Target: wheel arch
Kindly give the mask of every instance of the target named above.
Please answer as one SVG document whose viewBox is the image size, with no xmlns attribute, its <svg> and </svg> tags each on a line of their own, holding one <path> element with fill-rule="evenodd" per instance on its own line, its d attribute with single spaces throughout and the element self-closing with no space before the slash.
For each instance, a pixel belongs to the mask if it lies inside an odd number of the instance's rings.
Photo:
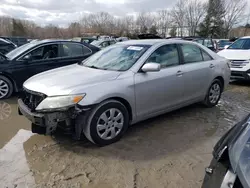
<svg viewBox="0 0 250 188">
<path fill-rule="evenodd" d="M 120 102 L 125 106 L 128 111 L 129 115 L 129 121 L 131 122 L 133 119 L 133 113 L 132 108 L 129 102 L 125 99 L 121 97 L 109 97 L 111 98 L 107 98 L 107 99 L 103 101 L 112 100 L 116 100 Z"/>
<path fill-rule="evenodd" d="M 222 76 L 218 76 L 214 79 L 217 79 L 221 82 L 222 86 L 222 90 L 224 90 L 224 89 L 225 82 Z"/>
</svg>

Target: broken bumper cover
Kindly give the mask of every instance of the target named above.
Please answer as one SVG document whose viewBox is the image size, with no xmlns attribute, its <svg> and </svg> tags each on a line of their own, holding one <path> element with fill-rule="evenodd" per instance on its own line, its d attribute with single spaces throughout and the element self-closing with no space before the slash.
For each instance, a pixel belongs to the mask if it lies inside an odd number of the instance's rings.
<svg viewBox="0 0 250 188">
<path fill-rule="evenodd" d="M 24 115 L 26 118 L 30 120 L 32 124 L 32 132 L 42 134 L 46 134 L 48 135 L 55 131 L 58 126 L 62 127 L 64 129 L 71 129 L 73 124 L 72 121 L 74 121 L 74 113 L 70 110 L 57 112 L 39 113 L 33 112 L 26 106 L 22 100 L 23 99 L 18 99 L 18 111 L 20 115 Z M 33 127 L 38 127 L 36 126 L 42 127 L 45 129 L 37 132 L 36 130 L 41 130 L 41 128 L 39 129 L 33 129 Z"/>
<path fill-rule="evenodd" d="M 21 99 L 18 99 L 18 109 L 19 115 L 23 115 L 33 123 L 40 126 L 45 126 L 45 121 L 44 116 L 43 114 L 35 113 L 31 112 L 29 108 L 25 105 Z"/>
</svg>

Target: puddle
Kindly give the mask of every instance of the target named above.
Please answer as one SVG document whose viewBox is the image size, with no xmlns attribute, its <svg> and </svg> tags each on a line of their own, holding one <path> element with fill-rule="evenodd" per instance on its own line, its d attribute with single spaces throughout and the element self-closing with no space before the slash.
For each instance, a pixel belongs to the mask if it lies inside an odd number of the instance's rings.
<svg viewBox="0 0 250 188">
<path fill-rule="evenodd" d="M 3 188 L 31 188 L 35 187 L 35 182 L 33 176 L 32 178 L 32 173 L 29 168 L 27 162 L 25 155 L 25 152 L 23 147 L 23 143 L 29 139 L 33 134 L 29 131 L 21 129 L 20 129 L 14 137 L 1 149 L 0 150 L 0 169 L 1 167 L 0 176 L 0 187 Z"/>
</svg>

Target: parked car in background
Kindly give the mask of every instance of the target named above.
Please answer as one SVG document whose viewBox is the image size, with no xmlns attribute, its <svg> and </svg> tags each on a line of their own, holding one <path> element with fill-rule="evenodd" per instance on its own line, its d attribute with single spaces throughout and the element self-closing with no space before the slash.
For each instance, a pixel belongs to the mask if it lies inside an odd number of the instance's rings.
<svg viewBox="0 0 250 188">
<path fill-rule="evenodd" d="M 217 48 L 215 44 L 211 38 L 194 37 L 193 37 L 185 37 L 182 39 L 191 41 L 196 42 L 202 44 L 204 46 L 205 46 L 211 50 L 215 52 L 217 52 Z"/>
<path fill-rule="evenodd" d="M 127 37 L 121 37 L 114 39 L 118 42 L 121 42 L 129 40 L 129 38 Z"/>
<path fill-rule="evenodd" d="M 11 51 L 17 47 L 17 45 L 16 45 L 10 41 L 6 39 L 0 38 L 0 53 L 5 54 Z"/>
<path fill-rule="evenodd" d="M 213 154 L 213 158 L 208 168 L 206 168 L 206 174 L 203 183 L 202 188 L 250 188 L 250 114 L 239 123 L 238 123 L 225 134 L 217 143 L 214 148 Z"/>
<path fill-rule="evenodd" d="M 9 36 L 4 36 L 0 37 L 11 41 L 18 46 L 20 46 L 24 44 L 28 43 L 28 42 L 27 38 L 23 37 L 19 37 Z"/>
<path fill-rule="evenodd" d="M 80 42 L 84 42 L 89 44 L 94 41 L 98 39 L 97 38 L 89 37 L 76 37 L 71 40 L 73 41 Z"/>
<path fill-rule="evenodd" d="M 217 53 L 219 55 L 226 58 L 230 60 L 231 64 L 231 78 L 234 79 L 246 80 L 250 80 L 250 36 L 246 36 L 246 37 L 239 38 L 239 39 L 225 49 Z"/>
<path fill-rule="evenodd" d="M 17 48 L 6 54 L 1 56 L 0 67 L 0 99 L 6 98 L 10 97 L 13 92 L 21 91 L 23 82 L 30 77 L 38 73 L 55 68 L 79 62 L 90 56 L 99 50 L 99 48 L 83 43 L 59 40 L 44 40 L 35 42 L 28 43 Z"/>
<path fill-rule="evenodd" d="M 230 45 L 231 44 L 233 43 L 228 40 L 230 39 L 219 39 L 218 42 L 218 50 L 222 50 L 226 48 L 225 47 Z"/>
<path fill-rule="evenodd" d="M 116 43 L 117 42 L 113 39 L 109 40 L 111 39 L 107 39 L 105 40 L 96 40 L 92 42 L 91 41 L 91 45 L 93 45 L 99 48 L 104 48 L 108 46 L 112 45 Z"/>
<path fill-rule="evenodd" d="M 182 40 L 160 40 L 132 40 L 115 44 L 100 51 L 81 63 L 53 70 L 36 75 L 29 79 L 24 84 L 24 92 L 22 97 L 18 101 L 20 113 L 27 117 L 32 123 L 32 131 L 41 134 L 50 134 L 54 132 L 59 125 L 61 128 L 74 130 L 75 138 L 80 139 L 82 132 L 92 142 L 101 146 L 113 143 L 119 140 L 126 131 L 129 125 L 197 102 L 203 102 L 206 106 L 211 107 L 216 106 L 220 98 L 221 94 L 229 82 L 230 72 L 228 64 L 228 60 L 219 56 L 205 47 L 196 43 Z"/>
</svg>

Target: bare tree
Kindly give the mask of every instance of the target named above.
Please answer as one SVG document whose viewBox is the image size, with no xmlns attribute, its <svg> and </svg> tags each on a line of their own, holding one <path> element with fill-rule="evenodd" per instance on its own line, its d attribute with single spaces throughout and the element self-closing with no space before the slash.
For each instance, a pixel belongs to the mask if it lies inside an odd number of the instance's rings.
<svg viewBox="0 0 250 188">
<path fill-rule="evenodd" d="M 199 0 L 188 0 L 185 8 L 186 9 L 186 13 L 187 25 L 189 29 L 189 35 L 191 36 L 195 36 L 198 26 L 204 18 L 206 16 L 204 16 L 207 11 L 207 4 L 206 2 L 202 2 Z"/>
<path fill-rule="evenodd" d="M 247 4 L 246 0 L 225 0 L 225 11 L 226 11 L 224 15 L 225 34 L 225 37 L 228 37 L 228 34 L 229 32 L 233 27 L 234 26 L 240 22 L 245 10 L 245 8 L 247 5 Z"/>
<path fill-rule="evenodd" d="M 150 28 L 154 25 L 155 19 L 154 15 L 150 14 L 152 13 L 145 12 L 141 12 L 140 14 L 139 12 L 136 22 L 137 26 L 138 26 L 141 33 L 147 33 L 149 29 Z"/>
<path fill-rule="evenodd" d="M 171 22 L 170 18 L 170 14 L 168 10 L 161 10 L 157 12 L 157 25 L 156 25 L 159 31 L 161 36 L 163 37 L 167 37 L 166 36 L 168 33 L 168 29 L 170 25 Z"/>
<path fill-rule="evenodd" d="M 177 25 L 179 33 L 181 37 L 183 36 L 184 28 L 186 24 L 187 21 L 186 16 L 186 5 L 185 7 L 186 1 L 184 0 L 178 0 L 178 1 L 173 8 L 171 13 L 173 21 L 173 23 L 175 23 Z"/>
</svg>

